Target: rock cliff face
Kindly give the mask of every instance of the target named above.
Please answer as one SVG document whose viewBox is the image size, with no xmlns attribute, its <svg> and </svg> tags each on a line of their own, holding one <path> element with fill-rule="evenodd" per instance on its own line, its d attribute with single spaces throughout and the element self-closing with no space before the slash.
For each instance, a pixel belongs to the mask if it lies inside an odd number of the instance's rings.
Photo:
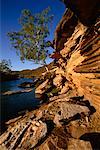
<svg viewBox="0 0 100 150">
<path fill-rule="evenodd" d="M 85 99 L 89 100 L 89 102 L 93 105 L 94 105 L 98 112 L 99 110 L 100 112 L 100 39 L 99 41 L 100 35 L 99 36 L 100 28 L 100 22 L 98 17 L 94 24 L 90 27 L 84 26 L 78 19 L 76 24 L 75 22 L 69 22 L 69 16 L 73 13 L 69 10 L 67 10 L 67 14 L 66 12 L 60 23 L 57 27 L 55 35 L 56 35 L 55 40 L 55 46 L 57 50 L 53 55 L 52 53 L 52 58 L 56 58 L 57 66 L 54 71 L 55 77 L 49 80 L 53 80 L 53 84 L 58 90 L 59 88 L 59 94 L 63 94 L 67 93 L 70 88 L 73 92 L 74 90 L 74 95 L 80 96 L 84 96 Z M 66 30 L 66 32 L 62 26 L 66 21 L 66 28 L 67 28 L 67 25 L 72 26 L 73 30 L 73 33 L 71 30 L 71 32 L 66 29 Z M 62 36 L 59 36 L 59 31 L 61 35 L 62 34 L 64 33 L 64 30 L 66 34 L 66 38 L 67 42 L 65 42 L 62 46 L 62 44 L 65 40 L 62 39 Z M 68 19 L 66 20 L 66 15 L 68 15 Z M 36 88 L 36 92 L 37 94 L 37 90 L 40 88 Z M 64 47 L 63 48 L 63 49 L 60 48 Z M 47 75 L 46 73 L 45 76 Z"/>
<path fill-rule="evenodd" d="M 95 17 L 95 21 L 93 24 L 93 21 L 90 27 L 86 26 L 81 22 L 79 21 L 75 15 L 70 10 L 66 10 L 66 11 L 62 19 L 56 29 L 55 35 L 55 46 L 58 51 L 59 55 L 59 59 L 55 56 L 58 54 L 54 54 L 52 57 L 56 59 L 58 59 L 58 65 L 61 66 L 57 69 L 59 70 L 59 68 L 63 70 L 63 74 L 58 71 L 60 75 L 64 76 L 71 87 L 71 88 L 76 90 L 76 94 L 80 96 L 84 95 L 84 97 L 90 101 L 97 109 L 99 112 L 100 110 L 100 61 L 100 33 L 100 22 L 99 17 Z M 79 5 L 79 9 L 80 11 L 82 6 L 78 4 L 75 5 Z M 93 7 L 91 5 L 91 10 L 89 13 L 92 11 Z M 98 8 L 96 12 L 94 12 L 95 14 L 98 12 Z M 89 19 L 87 15 L 85 19 Z M 63 37 L 63 36 L 65 32 L 65 36 L 63 40 Z M 84 10 L 85 15 L 87 14 L 86 10 L 85 12 Z M 67 14 L 68 16 L 67 20 L 66 18 Z M 84 20 L 84 17 L 80 18 Z M 67 28 L 69 26 L 71 29 Z M 59 35 L 59 31 L 60 33 L 62 35 Z M 83 10 L 82 9 L 82 14 L 83 12 Z M 87 2 L 86 5 L 88 5 Z M 84 7 L 82 8 L 85 9 Z M 72 20 L 71 22 L 69 21 Z"/>
<path fill-rule="evenodd" d="M 18 149 L 51 150 L 85 150 L 100 149 L 100 92 L 100 40 L 99 42 L 100 34 L 100 23 L 98 15 L 94 17 L 93 22 L 89 26 L 86 24 L 86 20 L 90 18 L 85 18 L 85 24 L 83 23 L 85 14 L 83 15 L 84 9 L 82 9 L 82 14 L 74 13 L 77 12 L 70 7 L 64 14 L 64 15 L 56 29 L 55 34 L 55 45 L 54 45 L 56 52 L 52 56 L 56 62 L 56 67 L 42 74 L 42 82 L 36 89 L 36 94 L 39 94 L 48 96 L 48 100 L 43 103 L 41 107 L 36 110 L 29 112 L 25 115 L 10 121 L 6 123 L 8 127 L 7 131 L 0 137 L 0 141 L 1 149 Z M 95 7 L 94 3 L 98 2 L 93 0 L 93 5 L 91 6 L 91 10 Z M 76 8 L 80 11 L 81 9 L 80 5 Z M 87 1 L 84 1 L 84 7 Z M 84 16 L 80 19 L 80 15 Z M 90 10 L 89 15 L 90 17 L 91 15 Z M 71 1 L 73 4 L 73 0 Z"/>
<path fill-rule="evenodd" d="M 70 82 L 72 89 L 76 89 L 76 94 L 82 96 L 83 94 L 85 98 L 89 100 L 91 104 L 92 104 L 96 107 L 99 112 L 100 110 L 100 68 L 100 43 L 99 38 L 100 38 L 99 34 L 95 30 L 96 29 L 94 28 L 99 29 L 98 23 L 99 22 L 94 23 L 96 24 L 90 28 L 88 28 L 79 22 L 74 31 L 72 35 L 66 43 L 65 42 L 64 49 L 61 50 L 60 53 L 62 56 L 61 60 L 62 58 L 66 59 L 66 65 L 62 68 L 65 69 L 64 75 L 69 82 Z M 60 63 L 60 60 L 59 62 L 61 67 L 63 64 L 64 63 Z"/>
<path fill-rule="evenodd" d="M 77 16 L 82 23 L 83 24 L 87 26 L 91 26 L 91 24 L 93 24 L 98 16 L 99 16 L 100 10 L 100 1 L 98 0 L 93 1 L 95 0 L 87 0 L 89 1 L 85 0 L 84 1 L 82 0 L 76 0 L 78 1 L 72 0 L 62 0 L 65 4 L 65 5 L 71 9 Z"/>
</svg>

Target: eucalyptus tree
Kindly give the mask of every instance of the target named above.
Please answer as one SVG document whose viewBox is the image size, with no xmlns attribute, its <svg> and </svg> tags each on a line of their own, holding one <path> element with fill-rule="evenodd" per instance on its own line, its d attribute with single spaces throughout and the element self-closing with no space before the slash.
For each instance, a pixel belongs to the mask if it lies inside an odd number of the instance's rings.
<svg viewBox="0 0 100 150">
<path fill-rule="evenodd" d="M 39 63 L 44 64 L 46 63 L 46 59 L 49 55 L 49 52 L 48 47 L 51 46 L 51 42 L 47 40 L 50 33 L 50 29 L 53 18 L 53 15 L 50 15 L 50 9 L 49 7 L 45 9 L 40 13 L 34 14 L 29 10 L 23 10 L 19 19 L 19 22 L 21 26 L 21 28 L 19 31 L 15 32 L 9 32 L 8 35 L 12 44 L 12 45 L 16 50 L 17 53 L 22 61 L 27 60 L 32 61 L 35 63 Z"/>
</svg>

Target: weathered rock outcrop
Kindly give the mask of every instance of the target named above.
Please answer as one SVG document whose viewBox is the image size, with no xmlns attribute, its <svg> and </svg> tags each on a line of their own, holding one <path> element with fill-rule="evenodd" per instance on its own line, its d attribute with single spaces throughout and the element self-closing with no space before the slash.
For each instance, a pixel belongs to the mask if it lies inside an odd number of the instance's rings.
<svg viewBox="0 0 100 150">
<path fill-rule="evenodd" d="M 91 23 L 91 26 L 87 26 L 83 24 L 83 21 L 89 21 L 91 22 L 89 18 L 92 18 L 93 10 L 96 9 L 97 3 L 98 5 L 98 0 L 92 3 L 89 10 L 88 11 L 86 6 L 88 6 L 89 6 L 89 2 L 80 0 L 76 2 L 72 1 L 70 1 L 70 2 L 66 0 L 65 3 L 70 3 L 71 6 L 76 5 L 74 6 L 78 6 L 73 10 L 77 17 L 74 15 L 74 19 L 75 17 L 77 18 L 78 17 L 82 19 L 82 21 L 80 20 L 81 21 L 78 20 L 73 22 L 69 22 L 69 18 L 73 20 L 73 14 L 74 13 L 67 9 L 62 19 L 56 29 L 55 35 L 55 46 L 58 51 L 59 57 L 60 58 L 56 57 L 57 55 L 58 54 L 54 54 L 52 57 L 56 59 L 58 59 L 58 67 L 59 65 L 61 69 L 62 67 L 63 72 L 62 74 L 59 70 L 56 76 L 63 76 L 65 77 L 68 84 L 67 87 L 65 83 L 64 82 L 63 87 L 61 93 L 64 93 L 63 90 L 66 91 L 71 88 L 76 91 L 76 95 L 82 96 L 83 94 L 86 99 L 87 99 L 96 107 L 99 112 L 100 110 L 100 86 L 99 88 L 100 82 L 100 40 L 99 42 L 100 37 L 99 32 L 100 34 L 100 22 L 99 18 L 97 14 L 98 12 L 98 8 L 94 13 L 95 19 L 93 20 L 96 20 Z M 64 32 L 65 34 L 66 44 L 62 37 Z M 73 28 L 74 29 L 70 30 L 67 27 L 67 25 Z M 77 15 L 77 12 L 81 12 L 80 14 L 78 13 Z M 68 37 L 66 36 L 70 33 Z M 62 46 L 64 48 L 61 50 Z M 66 19 L 67 14 L 68 18 Z M 65 28 L 67 29 L 65 31 L 64 27 Z M 69 32 L 74 31 L 71 33 Z M 86 11 L 85 8 L 85 6 L 86 7 Z M 82 6 L 83 3 L 83 8 Z M 77 9 L 78 11 L 75 10 Z M 61 42 L 62 44 L 59 43 Z"/>
<path fill-rule="evenodd" d="M 8 128 L 6 132 L 0 137 L 0 148 L 3 149 L 3 148 L 8 149 L 29 149 L 33 148 L 34 149 L 39 147 L 41 149 L 41 143 L 45 142 L 45 140 L 46 138 L 48 142 L 48 136 L 50 133 L 50 137 L 49 140 L 52 136 L 52 129 L 54 133 L 54 134 L 58 134 L 58 135 L 60 139 L 60 135 L 57 133 L 55 131 L 54 126 L 60 129 L 61 127 L 63 132 L 63 130 L 62 126 L 65 124 L 69 124 L 67 123 L 74 119 L 81 119 L 81 114 L 86 121 L 86 117 L 88 117 L 91 111 L 92 110 L 88 107 L 87 107 L 85 103 L 83 105 L 80 101 L 80 104 L 76 104 L 69 99 L 61 100 L 58 99 L 56 100 L 49 103 L 45 104 L 38 109 L 31 112 L 25 113 L 27 114 L 22 117 L 20 117 L 16 119 L 14 119 L 9 122 L 7 122 Z M 65 142 L 62 140 L 66 140 L 67 142 L 67 139 L 63 139 L 61 137 L 61 142 L 63 142 Z M 64 147 L 63 143 L 62 144 L 62 148 L 64 148 Z M 83 141 L 84 145 L 85 147 L 85 143 Z M 67 144 L 68 143 L 64 144 L 67 145 Z M 67 138 L 67 134 L 66 137 Z"/>
<path fill-rule="evenodd" d="M 45 91 L 46 86 L 47 87 L 49 80 L 48 79 L 45 81 L 36 88 L 35 93 L 38 94 L 36 93 L 40 94 L 43 94 Z"/>
<path fill-rule="evenodd" d="M 73 12 L 69 9 L 66 9 L 66 10 L 60 22 L 56 28 L 55 35 L 55 41 L 54 39 L 55 43 L 54 47 L 56 51 L 60 51 L 64 46 L 64 44 L 67 40 L 70 36 L 71 38 L 71 36 L 74 31 L 75 27 L 77 24 L 78 19 L 77 18 Z"/>
<path fill-rule="evenodd" d="M 23 149 L 46 150 L 85 150 L 100 149 L 100 91 L 100 40 L 99 42 L 100 34 L 100 23 L 96 8 L 99 0 L 93 1 L 79 0 L 75 1 L 73 0 L 69 1 L 65 0 L 66 5 L 68 1 L 69 9 L 65 12 L 63 17 L 60 22 L 55 32 L 55 48 L 56 52 L 51 56 L 56 59 L 57 65 L 54 69 L 48 70 L 42 74 L 42 79 L 40 83 L 36 89 L 36 94 L 47 95 L 48 97 L 48 101 L 46 101 L 36 110 L 27 113 L 23 116 L 16 119 L 12 120 L 7 123 L 8 127 L 7 131 L 0 137 L 0 148 L 11 149 Z M 88 7 L 91 2 L 90 10 L 84 10 L 87 5 Z M 74 5 L 75 9 L 72 9 Z M 93 16 L 93 21 L 92 18 L 92 14 Z M 93 15 L 94 9 L 95 11 Z"/>
<path fill-rule="evenodd" d="M 61 89 L 62 90 L 58 93 L 62 94 L 66 93 L 71 89 L 75 91 L 74 93 L 78 96 L 83 96 L 84 94 L 85 99 L 88 99 L 92 105 L 93 104 L 97 109 L 97 111 L 100 111 L 100 65 L 100 44 L 99 37 L 100 39 L 99 30 L 99 25 L 100 23 L 98 19 L 97 20 L 94 25 L 91 26 L 91 28 L 83 25 L 83 24 L 78 21 L 78 22 L 72 35 L 67 41 L 64 45 L 64 47 L 60 52 L 61 58 L 59 58 L 58 63 L 60 67 L 57 67 L 55 71 L 55 78 L 53 79 L 53 83 L 56 87 Z M 64 81 L 63 79 L 64 77 Z"/>
<path fill-rule="evenodd" d="M 71 137 L 70 136 L 67 132 L 65 132 L 63 128 L 55 128 L 49 137 L 50 138 L 47 138 L 45 142 L 42 144 L 41 145 L 41 146 L 36 149 L 39 150 L 68 150 L 66 149 L 71 150 L 92 150 L 92 148 L 90 142 L 85 141 L 81 140 L 75 139 Z"/>
<path fill-rule="evenodd" d="M 68 7 L 77 15 L 79 19 L 82 23 L 83 24 L 87 26 L 91 26 L 91 24 L 93 24 L 98 16 L 99 16 L 100 10 L 100 1 L 98 0 L 93 1 L 95 0 L 87 0 L 89 1 L 85 0 L 84 1 L 82 0 L 76 0 L 78 1 L 72 0 L 63 0 L 63 1 L 67 7 Z"/>
<path fill-rule="evenodd" d="M 65 47 L 60 52 L 62 56 L 62 60 L 64 58 L 66 59 L 67 65 L 64 67 L 65 71 L 65 76 L 70 83 L 72 84 L 72 88 L 77 90 L 77 94 L 81 96 L 84 95 L 84 97 L 90 101 L 97 109 L 99 112 L 100 110 L 100 86 L 99 88 L 100 82 L 100 59 L 100 43 L 99 38 L 100 38 L 99 34 L 95 31 L 94 27 L 91 27 L 91 29 L 84 26 L 80 23 L 78 23 L 78 24 L 76 27 L 74 32 L 69 40 L 65 43 Z M 99 23 L 96 22 L 94 26 L 98 29 L 98 33 L 99 31 Z M 61 63 L 60 65 L 62 65 Z"/>
<path fill-rule="evenodd" d="M 46 136 L 47 131 L 47 127 L 46 124 L 41 121 L 32 120 L 31 118 L 28 118 L 30 116 L 25 117 L 24 119 L 20 119 L 14 123 L 14 125 L 9 127 L 7 133 L 4 133 L 0 138 L 0 146 L 1 144 L 0 149 L 6 148 L 4 149 L 23 149 L 21 148 L 25 149 L 29 149 L 32 148 L 37 144 L 39 140 L 45 136 Z"/>
</svg>

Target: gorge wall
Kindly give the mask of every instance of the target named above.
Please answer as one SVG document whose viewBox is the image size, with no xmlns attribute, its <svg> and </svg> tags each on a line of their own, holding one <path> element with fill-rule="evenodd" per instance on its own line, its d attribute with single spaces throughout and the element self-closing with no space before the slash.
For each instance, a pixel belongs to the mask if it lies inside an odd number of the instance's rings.
<svg viewBox="0 0 100 150">
<path fill-rule="evenodd" d="M 71 8 L 65 11 L 64 15 L 61 20 L 56 29 L 55 34 L 55 46 L 56 52 L 50 57 L 57 59 L 58 59 L 58 63 L 60 67 L 63 71 L 64 72 L 63 76 L 67 79 L 70 85 L 72 85 L 71 89 L 76 89 L 76 94 L 80 96 L 84 95 L 84 97 L 90 101 L 97 109 L 99 112 L 100 110 L 100 23 L 99 12 L 100 10 L 98 6 L 99 2 L 98 0 L 94 2 L 92 0 L 91 2 L 91 6 L 90 7 L 90 2 L 80 0 L 76 2 L 72 0 L 73 1 L 69 1 L 65 0 L 65 4 Z M 56 56 L 59 55 L 58 57 Z"/>
<path fill-rule="evenodd" d="M 54 42 L 55 52 L 51 56 L 54 60 L 55 64 L 53 69 L 53 67 L 43 73 L 38 83 L 37 82 L 35 93 L 46 97 L 42 97 L 43 102 L 41 104 L 38 109 L 28 112 L 24 115 L 6 122 L 7 129 L 0 137 L 0 149 L 9 150 L 17 149 L 50 150 L 93 150 L 91 149 L 100 150 L 100 39 L 100 21 L 98 13 L 98 6 L 97 8 L 98 0 L 92 1 L 81 0 L 73 1 L 75 0 L 67 1 L 69 0 L 64 0 L 65 4 L 70 8 L 66 9 L 65 13 L 57 27 L 55 33 L 55 38 Z M 84 9 L 91 3 L 90 9 Z"/>
<path fill-rule="evenodd" d="M 85 99 L 87 99 L 96 107 L 99 112 L 100 110 L 100 40 L 99 42 L 100 37 L 99 32 L 99 28 L 100 22 L 98 21 L 96 21 L 94 25 L 90 27 L 85 26 L 80 22 L 78 20 L 78 24 L 76 26 L 74 31 L 71 36 L 64 45 L 64 48 L 58 53 L 60 53 L 60 57 L 58 61 L 60 67 L 63 71 L 64 72 L 63 75 L 68 81 L 72 89 L 76 89 L 76 94 L 80 96 L 83 96 L 84 94 Z M 55 57 L 57 56 L 52 56 Z"/>
</svg>

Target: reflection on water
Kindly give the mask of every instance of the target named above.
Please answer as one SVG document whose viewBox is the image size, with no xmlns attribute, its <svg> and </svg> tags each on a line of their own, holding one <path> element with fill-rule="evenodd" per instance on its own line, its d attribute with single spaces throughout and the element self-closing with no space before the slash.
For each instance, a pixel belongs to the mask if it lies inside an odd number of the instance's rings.
<svg viewBox="0 0 100 150">
<path fill-rule="evenodd" d="M 1 96 L 0 102 L 1 104 L 1 121 L 9 120 L 11 118 L 16 117 L 17 114 L 18 116 L 18 112 L 20 112 L 24 110 L 30 110 L 38 105 L 40 101 L 35 98 L 34 88 L 33 87 L 33 91 L 28 93 L 24 93 L 7 96 Z M 28 81 L 28 82 L 33 80 L 29 79 L 20 79 L 18 80 L 10 81 L 6 82 L 2 82 L 1 85 L 1 92 L 3 92 L 11 90 L 20 90 L 23 89 L 17 86 L 18 85 L 23 82 Z"/>
</svg>

